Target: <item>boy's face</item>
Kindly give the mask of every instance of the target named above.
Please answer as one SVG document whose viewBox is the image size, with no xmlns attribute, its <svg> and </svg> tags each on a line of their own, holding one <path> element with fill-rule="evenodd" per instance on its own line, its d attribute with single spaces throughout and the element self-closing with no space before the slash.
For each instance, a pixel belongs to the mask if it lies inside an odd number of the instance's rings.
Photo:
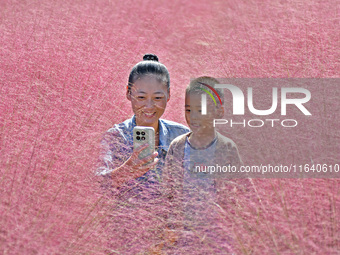
<svg viewBox="0 0 340 255">
<path fill-rule="evenodd" d="M 201 109 L 201 94 L 203 93 L 197 92 L 190 92 L 186 93 L 185 102 L 185 114 L 186 120 L 190 128 L 194 132 L 198 132 L 204 134 L 204 132 L 213 129 L 213 122 L 215 118 L 219 118 L 216 107 L 214 103 L 210 97 L 207 97 L 207 114 L 202 116 Z"/>
</svg>

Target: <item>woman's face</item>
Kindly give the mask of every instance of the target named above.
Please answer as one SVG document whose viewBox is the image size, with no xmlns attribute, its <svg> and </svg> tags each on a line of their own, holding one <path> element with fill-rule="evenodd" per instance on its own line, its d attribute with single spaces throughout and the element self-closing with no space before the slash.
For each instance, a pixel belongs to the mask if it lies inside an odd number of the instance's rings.
<svg viewBox="0 0 340 255">
<path fill-rule="evenodd" d="M 136 121 L 138 125 L 145 126 L 154 126 L 158 124 L 158 121 L 164 112 L 167 104 L 170 98 L 170 94 L 168 92 L 166 84 L 161 82 L 157 80 L 155 76 L 151 75 L 146 75 L 148 76 L 143 76 L 135 81 L 131 88 L 131 90 L 127 92 L 127 99 L 131 102 L 133 111 L 136 117 Z"/>
</svg>

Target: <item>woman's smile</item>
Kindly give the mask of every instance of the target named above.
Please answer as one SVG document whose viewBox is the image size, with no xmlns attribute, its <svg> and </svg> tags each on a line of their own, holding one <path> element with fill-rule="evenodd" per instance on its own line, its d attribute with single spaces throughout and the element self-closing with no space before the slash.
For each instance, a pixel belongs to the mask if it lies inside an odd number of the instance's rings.
<svg viewBox="0 0 340 255">
<path fill-rule="evenodd" d="M 155 113 L 156 112 L 144 112 L 146 111 L 142 112 L 148 117 L 152 117 Z"/>
<path fill-rule="evenodd" d="M 156 112 L 147 112 L 143 111 L 143 115 L 144 114 L 146 118 L 153 118 L 156 114 Z"/>
</svg>

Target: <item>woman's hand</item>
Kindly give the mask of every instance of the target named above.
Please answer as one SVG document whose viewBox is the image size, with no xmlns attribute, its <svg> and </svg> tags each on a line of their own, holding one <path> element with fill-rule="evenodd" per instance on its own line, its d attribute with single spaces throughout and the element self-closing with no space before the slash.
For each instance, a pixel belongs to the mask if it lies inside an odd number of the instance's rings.
<svg viewBox="0 0 340 255">
<path fill-rule="evenodd" d="M 158 152 L 154 152 L 154 153 L 142 159 L 139 158 L 139 154 L 150 145 L 144 144 L 139 147 L 134 151 L 130 157 L 121 167 L 126 168 L 127 171 L 135 178 L 141 177 L 143 175 L 148 171 L 157 165 L 159 159 L 155 157 L 159 156 L 158 155 Z"/>
<path fill-rule="evenodd" d="M 178 241 L 179 237 L 179 236 L 176 230 L 171 230 L 168 228 L 167 227 L 164 231 L 163 236 L 165 237 L 163 237 L 165 241 L 168 246 L 173 246 Z"/>
<path fill-rule="evenodd" d="M 117 187 L 128 181 L 142 176 L 151 169 L 157 165 L 159 159 L 155 157 L 159 154 L 156 152 L 142 159 L 139 158 L 139 154 L 150 145 L 144 144 L 137 148 L 127 160 L 119 167 L 115 169 L 112 173 L 112 177 Z"/>
<path fill-rule="evenodd" d="M 146 254 L 151 255 L 161 255 L 168 254 L 165 252 L 161 250 L 166 246 L 166 247 L 170 247 L 175 245 L 179 238 L 179 237 L 176 231 L 171 230 L 167 228 L 163 231 L 163 233 L 161 237 L 162 241 L 152 246 L 147 250 Z"/>
</svg>

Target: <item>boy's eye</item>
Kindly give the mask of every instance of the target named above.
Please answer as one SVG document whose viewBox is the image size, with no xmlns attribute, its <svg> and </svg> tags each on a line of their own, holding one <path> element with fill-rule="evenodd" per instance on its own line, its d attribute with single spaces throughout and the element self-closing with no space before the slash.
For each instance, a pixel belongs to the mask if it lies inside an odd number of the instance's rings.
<svg viewBox="0 0 340 255">
<path fill-rule="evenodd" d="M 142 96 L 137 96 L 138 99 L 144 99 L 146 97 Z"/>
<path fill-rule="evenodd" d="M 162 97 L 155 97 L 156 100 L 160 100 L 164 98 Z"/>
<path fill-rule="evenodd" d="M 190 109 L 187 109 L 184 111 L 189 112 L 190 112 Z"/>
</svg>

